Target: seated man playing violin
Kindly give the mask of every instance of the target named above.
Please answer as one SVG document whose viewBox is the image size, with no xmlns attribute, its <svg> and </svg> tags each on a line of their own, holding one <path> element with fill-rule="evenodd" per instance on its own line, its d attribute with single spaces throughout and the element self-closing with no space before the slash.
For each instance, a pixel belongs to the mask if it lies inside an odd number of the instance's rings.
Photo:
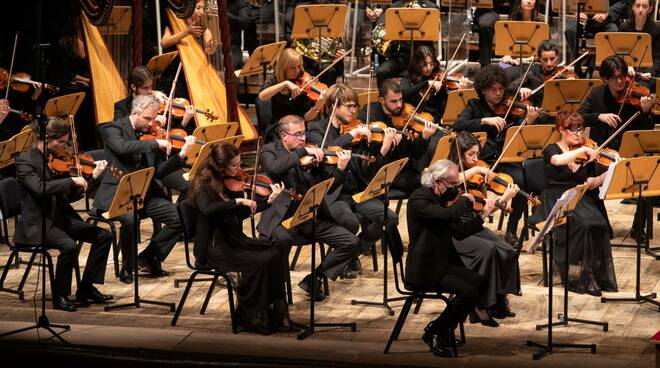
<svg viewBox="0 0 660 368">
<path fill-rule="evenodd" d="M 149 217 L 165 225 L 151 240 L 146 249 L 142 251 L 138 257 L 138 265 L 147 268 L 152 276 L 165 276 L 169 274 L 162 269 L 161 264 L 181 237 L 182 226 L 175 206 L 165 193 L 162 178 L 184 166 L 187 154 L 195 141 L 194 136 L 187 136 L 180 152 L 169 155 L 172 148 L 172 142 L 160 139 L 138 140 L 140 134 L 149 131 L 151 122 L 158 116 L 159 102 L 152 96 L 140 95 L 133 98 L 131 114 L 117 121 L 104 124 L 102 131 L 105 143 L 105 154 L 110 164 L 125 173 L 129 173 L 152 166 L 156 169 L 154 178 L 149 188 L 143 208 L 140 212 L 142 218 Z M 123 262 L 119 280 L 128 283 L 132 282 L 131 270 L 134 270 L 133 250 L 136 246 L 133 232 L 134 226 L 140 226 L 134 223 L 132 213 L 118 217 L 121 224 L 120 233 L 120 240 Z M 112 202 L 119 182 L 117 177 L 106 174 L 95 196 L 94 207 L 102 211 L 108 210 Z"/>
<path fill-rule="evenodd" d="M 339 193 L 337 189 L 342 185 L 346 177 L 346 171 L 351 155 L 350 151 L 342 150 L 336 151 L 336 165 L 323 164 L 328 152 L 319 148 L 306 147 L 306 136 L 304 120 L 300 116 L 288 115 L 278 122 L 280 139 L 263 146 L 260 157 L 262 166 L 268 176 L 275 182 L 283 182 L 286 187 L 304 195 L 310 187 L 332 176 L 335 181 L 318 212 L 315 235 L 317 240 L 333 248 L 317 268 L 317 276 L 324 275 L 333 280 L 340 276 L 358 251 L 358 240 L 355 235 L 335 222 L 329 207 L 336 199 Z M 288 231 L 281 225 L 282 221 L 292 216 L 300 203 L 281 195 L 272 205 L 272 207 L 263 212 L 257 228 L 261 237 L 269 240 L 280 249 L 284 262 L 288 264 L 288 258 L 290 247 L 295 244 L 309 244 L 313 233 L 312 223 L 308 222 Z M 298 285 L 311 296 L 313 282 L 319 282 L 311 279 L 311 272 Z M 326 297 L 317 286 L 314 300 L 321 301 Z"/>
<path fill-rule="evenodd" d="M 519 125 L 522 119 L 518 116 L 514 117 L 510 112 L 507 117 L 509 121 L 503 118 L 509 108 L 505 92 L 508 84 L 507 78 L 503 69 L 497 65 L 491 64 L 479 70 L 475 77 L 475 88 L 479 98 L 469 100 L 466 107 L 452 127 L 458 132 L 463 131 L 476 132 L 483 131 L 487 133 L 487 140 L 480 152 L 480 159 L 491 165 L 495 162 L 502 152 L 507 129 L 512 126 Z M 515 197 L 512 202 L 512 210 L 508 221 L 505 240 L 511 244 L 516 244 L 518 240 L 516 235 L 518 223 L 526 206 L 525 201 L 519 197 Z M 501 171 L 512 176 L 514 181 L 517 185 L 522 186 L 523 182 L 522 170 L 520 164 L 500 164 Z M 527 125 L 532 125 L 539 114 L 539 109 L 529 105 L 525 106 Z"/>
<path fill-rule="evenodd" d="M 624 130 L 648 130 L 653 129 L 655 124 L 652 109 L 655 99 L 655 95 L 651 95 L 649 90 L 636 84 L 628 73 L 628 67 L 626 63 L 621 57 L 614 55 L 605 59 L 601 64 L 599 73 L 604 84 L 591 89 L 589 95 L 580 108 L 580 113 L 584 118 L 587 126 L 591 127 L 590 138 L 600 145 L 609 138 L 619 125 L 625 122 L 638 111 L 643 112 Z M 608 147 L 618 150 L 623 132 L 609 142 Z"/>
<path fill-rule="evenodd" d="M 422 124 L 414 123 L 415 131 L 411 129 L 413 126 L 411 121 L 406 132 L 398 130 L 394 138 L 393 146 L 385 157 L 389 163 L 408 156 L 410 159 L 392 184 L 392 189 L 400 190 L 408 194 L 413 192 L 419 185 L 420 172 L 426 165 L 423 159 L 430 145 L 430 140 L 436 131 L 436 126 L 426 123 Z M 404 108 L 401 82 L 396 78 L 389 78 L 379 84 L 379 100 L 371 103 L 369 110 L 370 114 L 369 121 L 373 123 L 383 122 L 387 127 L 402 129 L 408 120 L 408 116 L 404 112 Z M 357 118 L 362 121 L 367 121 L 367 110 L 365 107 Z"/>
<path fill-rule="evenodd" d="M 105 303 L 113 298 L 103 294 L 92 284 L 103 284 L 105 272 L 112 236 L 108 231 L 97 226 L 84 222 L 75 210 L 71 207 L 70 203 L 79 200 L 87 192 L 98 185 L 99 180 L 106 167 L 106 161 L 97 161 L 89 181 L 81 176 L 69 176 L 68 171 L 64 177 L 57 177 L 51 169 L 43 173 L 43 152 L 54 153 L 65 149 L 72 126 L 66 121 L 57 117 L 49 117 L 46 126 L 47 142 L 45 146 L 41 140 L 37 140 L 32 148 L 20 155 L 16 161 L 16 178 L 21 185 L 21 193 L 15 193 L 21 197 L 21 220 L 16 222 L 14 241 L 20 245 L 40 245 L 42 241 L 42 217 L 45 216 L 45 244 L 47 248 L 59 250 L 53 288 L 55 295 L 51 295 L 56 309 L 67 311 L 76 311 L 76 306 L 70 301 L 72 274 L 78 255 L 78 240 L 91 244 L 84 271 L 76 293 L 77 302 Z M 42 187 L 43 181 L 46 181 L 46 213 L 42 213 L 43 208 Z M 33 129 L 35 134 L 39 134 L 39 124 L 34 124 Z"/>
</svg>

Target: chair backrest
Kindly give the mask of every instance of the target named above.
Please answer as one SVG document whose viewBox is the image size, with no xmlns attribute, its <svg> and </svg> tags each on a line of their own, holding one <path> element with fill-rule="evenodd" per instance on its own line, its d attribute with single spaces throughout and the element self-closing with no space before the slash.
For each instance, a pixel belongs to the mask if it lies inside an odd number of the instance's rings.
<svg viewBox="0 0 660 368">
<path fill-rule="evenodd" d="M 527 159 L 522 163 L 525 189 L 528 193 L 538 195 L 545 189 L 546 185 L 545 177 L 544 172 L 544 168 L 545 164 L 543 158 L 530 158 L 532 159 Z"/>
<path fill-rule="evenodd" d="M 259 131 L 262 136 L 265 136 L 267 128 L 271 125 L 272 115 L 272 105 L 271 100 L 262 100 L 257 97 L 255 101 L 256 114 L 258 126 Z"/>
<path fill-rule="evenodd" d="M 20 185 L 14 177 L 8 177 L 0 180 L 0 210 L 4 219 L 12 218 L 20 214 L 21 208 L 21 189 Z"/>
<path fill-rule="evenodd" d="M 396 290 L 402 293 L 403 288 L 399 285 L 399 280 L 403 281 L 405 278 L 403 264 L 404 245 L 400 235 L 400 233 L 396 224 L 388 224 L 385 233 L 385 237 L 391 257 L 394 272 L 395 284 Z"/>
<path fill-rule="evenodd" d="M 197 224 L 197 209 L 196 209 L 189 205 L 188 199 L 184 199 L 177 202 L 177 210 L 183 229 L 183 238 L 185 249 L 185 256 L 186 262 L 189 268 L 194 268 L 190 258 L 190 244 L 192 243 L 195 236 Z"/>
</svg>

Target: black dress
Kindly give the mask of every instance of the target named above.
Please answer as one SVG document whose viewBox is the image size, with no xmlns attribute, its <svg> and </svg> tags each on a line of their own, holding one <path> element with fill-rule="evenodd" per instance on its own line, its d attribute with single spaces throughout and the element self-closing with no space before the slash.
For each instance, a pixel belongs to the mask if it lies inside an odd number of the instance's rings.
<svg viewBox="0 0 660 368">
<path fill-rule="evenodd" d="M 618 291 L 611 249 L 609 233 L 609 222 L 598 207 L 597 202 L 593 192 L 587 192 L 576 207 L 570 220 L 569 227 L 569 248 L 568 252 L 569 260 L 569 288 L 573 291 L 582 293 L 588 290 Z M 574 173 L 568 166 L 556 166 L 550 163 L 552 156 L 563 153 L 560 147 L 556 144 L 550 144 L 544 151 L 545 166 L 544 170 L 547 187 L 541 194 L 541 205 L 537 207 L 535 213 L 529 219 L 530 223 L 537 223 L 546 219 L 555 203 L 565 191 L 583 183 L 589 178 L 597 175 L 595 163 L 584 165 Z M 563 224 L 553 234 L 555 249 L 554 257 L 562 279 L 564 274 L 566 243 L 566 232 Z M 595 286 L 591 280 L 595 280 Z"/>
<path fill-rule="evenodd" d="M 272 247 L 270 242 L 249 238 L 243 232 L 242 221 L 250 216 L 248 207 L 238 205 L 234 197 L 224 201 L 216 195 L 203 191 L 197 195 L 196 202 L 202 216 L 210 220 L 212 228 L 210 232 L 213 236 L 208 250 L 207 261 L 213 268 L 227 272 L 240 272 L 240 280 L 237 290 L 238 305 L 237 310 L 238 317 L 242 326 L 274 331 L 279 323 L 288 318 L 288 311 L 283 288 L 285 276 L 280 254 L 276 247 Z M 258 201 L 258 211 L 263 210 L 267 205 L 264 197 Z"/>
</svg>

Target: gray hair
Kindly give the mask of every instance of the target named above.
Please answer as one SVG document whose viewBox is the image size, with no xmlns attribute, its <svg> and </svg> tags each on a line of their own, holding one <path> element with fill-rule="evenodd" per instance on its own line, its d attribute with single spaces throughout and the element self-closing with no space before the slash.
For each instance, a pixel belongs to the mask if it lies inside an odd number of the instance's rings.
<svg viewBox="0 0 660 368">
<path fill-rule="evenodd" d="M 288 132 L 289 126 L 292 125 L 297 124 L 304 123 L 304 119 L 301 117 L 297 115 L 291 114 L 292 115 L 287 115 L 281 118 L 278 122 L 278 131 L 281 132 Z"/>
<path fill-rule="evenodd" d="M 139 95 L 133 98 L 131 109 L 131 113 L 140 114 L 146 110 L 151 109 L 158 111 L 160 107 L 160 103 L 156 99 L 156 98 L 150 95 Z"/>
<path fill-rule="evenodd" d="M 437 180 L 446 178 L 450 170 L 457 167 L 452 161 L 445 159 L 434 162 L 431 166 L 424 169 L 421 175 L 421 185 L 430 188 L 434 186 Z"/>
</svg>

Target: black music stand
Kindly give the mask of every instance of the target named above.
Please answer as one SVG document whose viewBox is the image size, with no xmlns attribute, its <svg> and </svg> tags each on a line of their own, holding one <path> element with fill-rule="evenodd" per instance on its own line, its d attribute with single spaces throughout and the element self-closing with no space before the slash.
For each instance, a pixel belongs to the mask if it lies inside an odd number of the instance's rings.
<svg viewBox="0 0 660 368">
<path fill-rule="evenodd" d="M 588 188 L 583 184 L 571 189 L 567 190 L 556 203 L 546 221 L 534 240 L 530 248 L 530 252 L 533 253 L 536 247 L 549 235 L 549 269 L 548 273 L 549 277 L 548 288 L 548 323 L 543 325 L 537 325 L 535 330 L 540 330 L 544 328 L 548 328 L 547 340 L 547 344 L 538 343 L 531 340 L 526 341 L 527 346 L 534 346 L 543 349 L 533 355 L 533 359 L 537 360 L 550 353 L 554 353 L 554 348 L 583 348 L 590 349 L 591 354 L 596 354 L 596 344 L 554 343 L 552 335 L 553 326 L 568 326 L 568 322 L 574 322 L 601 325 L 604 331 L 608 331 L 608 324 L 606 323 L 570 318 L 568 316 L 568 279 L 569 225 L 573 210 Z M 554 260 L 553 256 L 554 248 L 554 238 L 550 231 L 557 230 L 560 225 L 565 225 L 566 242 L 564 278 L 564 313 L 559 315 L 560 321 L 553 322 L 553 283 L 552 279 L 554 272 Z"/>
<path fill-rule="evenodd" d="M 123 175 L 119 183 L 111 205 L 108 211 L 101 215 L 106 219 L 111 219 L 132 212 L 134 224 L 134 241 L 135 245 L 133 250 L 134 262 L 134 299 L 133 303 L 119 304 L 104 307 L 105 311 L 131 307 L 140 308 L 142 303 L 169 307 L 171 312 L 175 312 L 175 307 L 174 303 L 168 303 L 143 299 L 139 296 L 138 271 L 138 254 L 139 224 L 138 211 L 143 207 L 145 197 L 156 168 L 150 167 Z"/>
<path fill-rule="evenodd" d="M 610 168 L 604 183 L 601 189 L 601 198 L 608 199 L 637 198 L 637 213 L 640 213 L 640 207 L 645 197 L 653 197 L 660 196 L 660 175 L 655 175 L 660 167 L 660 157 L 654 156 L 649 157 L 641 157 L 624 159 L 614 164 Z M 643 296 L 640 291 L 641 275 L 641 257 L 642 241 L 641 236 L 642 224 L 640 220 L 637 223 L 637 238 L 636 277 L 635 296 L 627 298 L 613 298 L 601 297 L 601 303 L 627 301 L 641 303 L 647 302 L 658 307 L 658 312 L 660 312 L 660 302 L 656 301 L 656 293 L 651 293 Z"/>
<path fill-rule="evenodd" d="M 406 157 L 383 166 L 380 169 L 363 191 L 352 196 L 355 203 L 362 203 L 378 197 L 383 196 L 383 226 L 381 240 L 381 245 L 383 256 L 383 298 L 381 302 L 361 301 L 354 299 L 350 301 L 352 305 L 361 304 L 367 306 L 383 307 L 387 309 L 389 315 L 394 315 L 394 312 L 388 303 L 391 301 L 402 300 L 406 297 L 394 298 L 388 298 L 388 282 L 387 271 L 388 267 L 387 260 L 388 249 L 386 239 L 386 234 L 388 223 L 388 216 L 387 211 L 389 207 L 389 188 L 408 160 Z"/>
<path fill-rule="evenodd" d="M 395 41 L 410 41 L 410 60 L 412 63 L 413 51 L 413 41 L 437 41 L 439 36 L 440 22 L 440 13 L 439 9 L 431 8 L 388 8 L 385 13 L 385 24 L 386 28 L 384 40 Z"/>
<path fill-rule="evenodd" d="M 312 242 L 311 269 L 312 287 L 310 301 L 310 315 L 309 326 L 296 337 L 300 340 L 304 339 L 315 333 L 316 326 L 327 327 L 348 327 L 353 332 L 357 331 L 357 327 L 355 322 L 349 323 L 316 323 L 314 315 L 315 308 L 315 300 L 317 284 L 316 269 L 316 232 L 317 212 L 333 182 L 335 182 L 333 177 L 311 187 L 306 193 L 295 213 L 291 218 L 282 221 L 282 225 L 285 229 L 289 230 L 300 224 L 312 220 Z"/>
<path fill-rule="evenodd" d="M 574 105 L 581 105 L 589 94 L 591 88 L 601 85 L 603 81 L 599 79 L 572 79 L 558 80 L 556 79 L 545 83 L 542 107 L 549 115 L 556 116 L 557 112 L 565 105 L 569 104 Z"/>
<path fill-rule="evenodd" d="M 549 27 L 547 23 L 543 22 L 513 21 L 497 21 L 495 24 L 495 55 L 518 55 L 520 62 L 521 75 L 524 74 L 523 61 L 523 57 L 535 56 L 539 43 L 550 38 Z"/>
<path fill-rule="evenodd" d="M 321 39 L 323 37 L 337 38 L 344 37 L 345 33 L 344 29 L 347 10 L 347 5 L 343 4 L 317 4 L 315 5 L 300 5 L 295 8 L 294 21 L 291 33 L 291 39 L 306 38 L 316 38 L 318 43 L 318 63 L 319 71 L 322 70 Z"/>
</svg>

